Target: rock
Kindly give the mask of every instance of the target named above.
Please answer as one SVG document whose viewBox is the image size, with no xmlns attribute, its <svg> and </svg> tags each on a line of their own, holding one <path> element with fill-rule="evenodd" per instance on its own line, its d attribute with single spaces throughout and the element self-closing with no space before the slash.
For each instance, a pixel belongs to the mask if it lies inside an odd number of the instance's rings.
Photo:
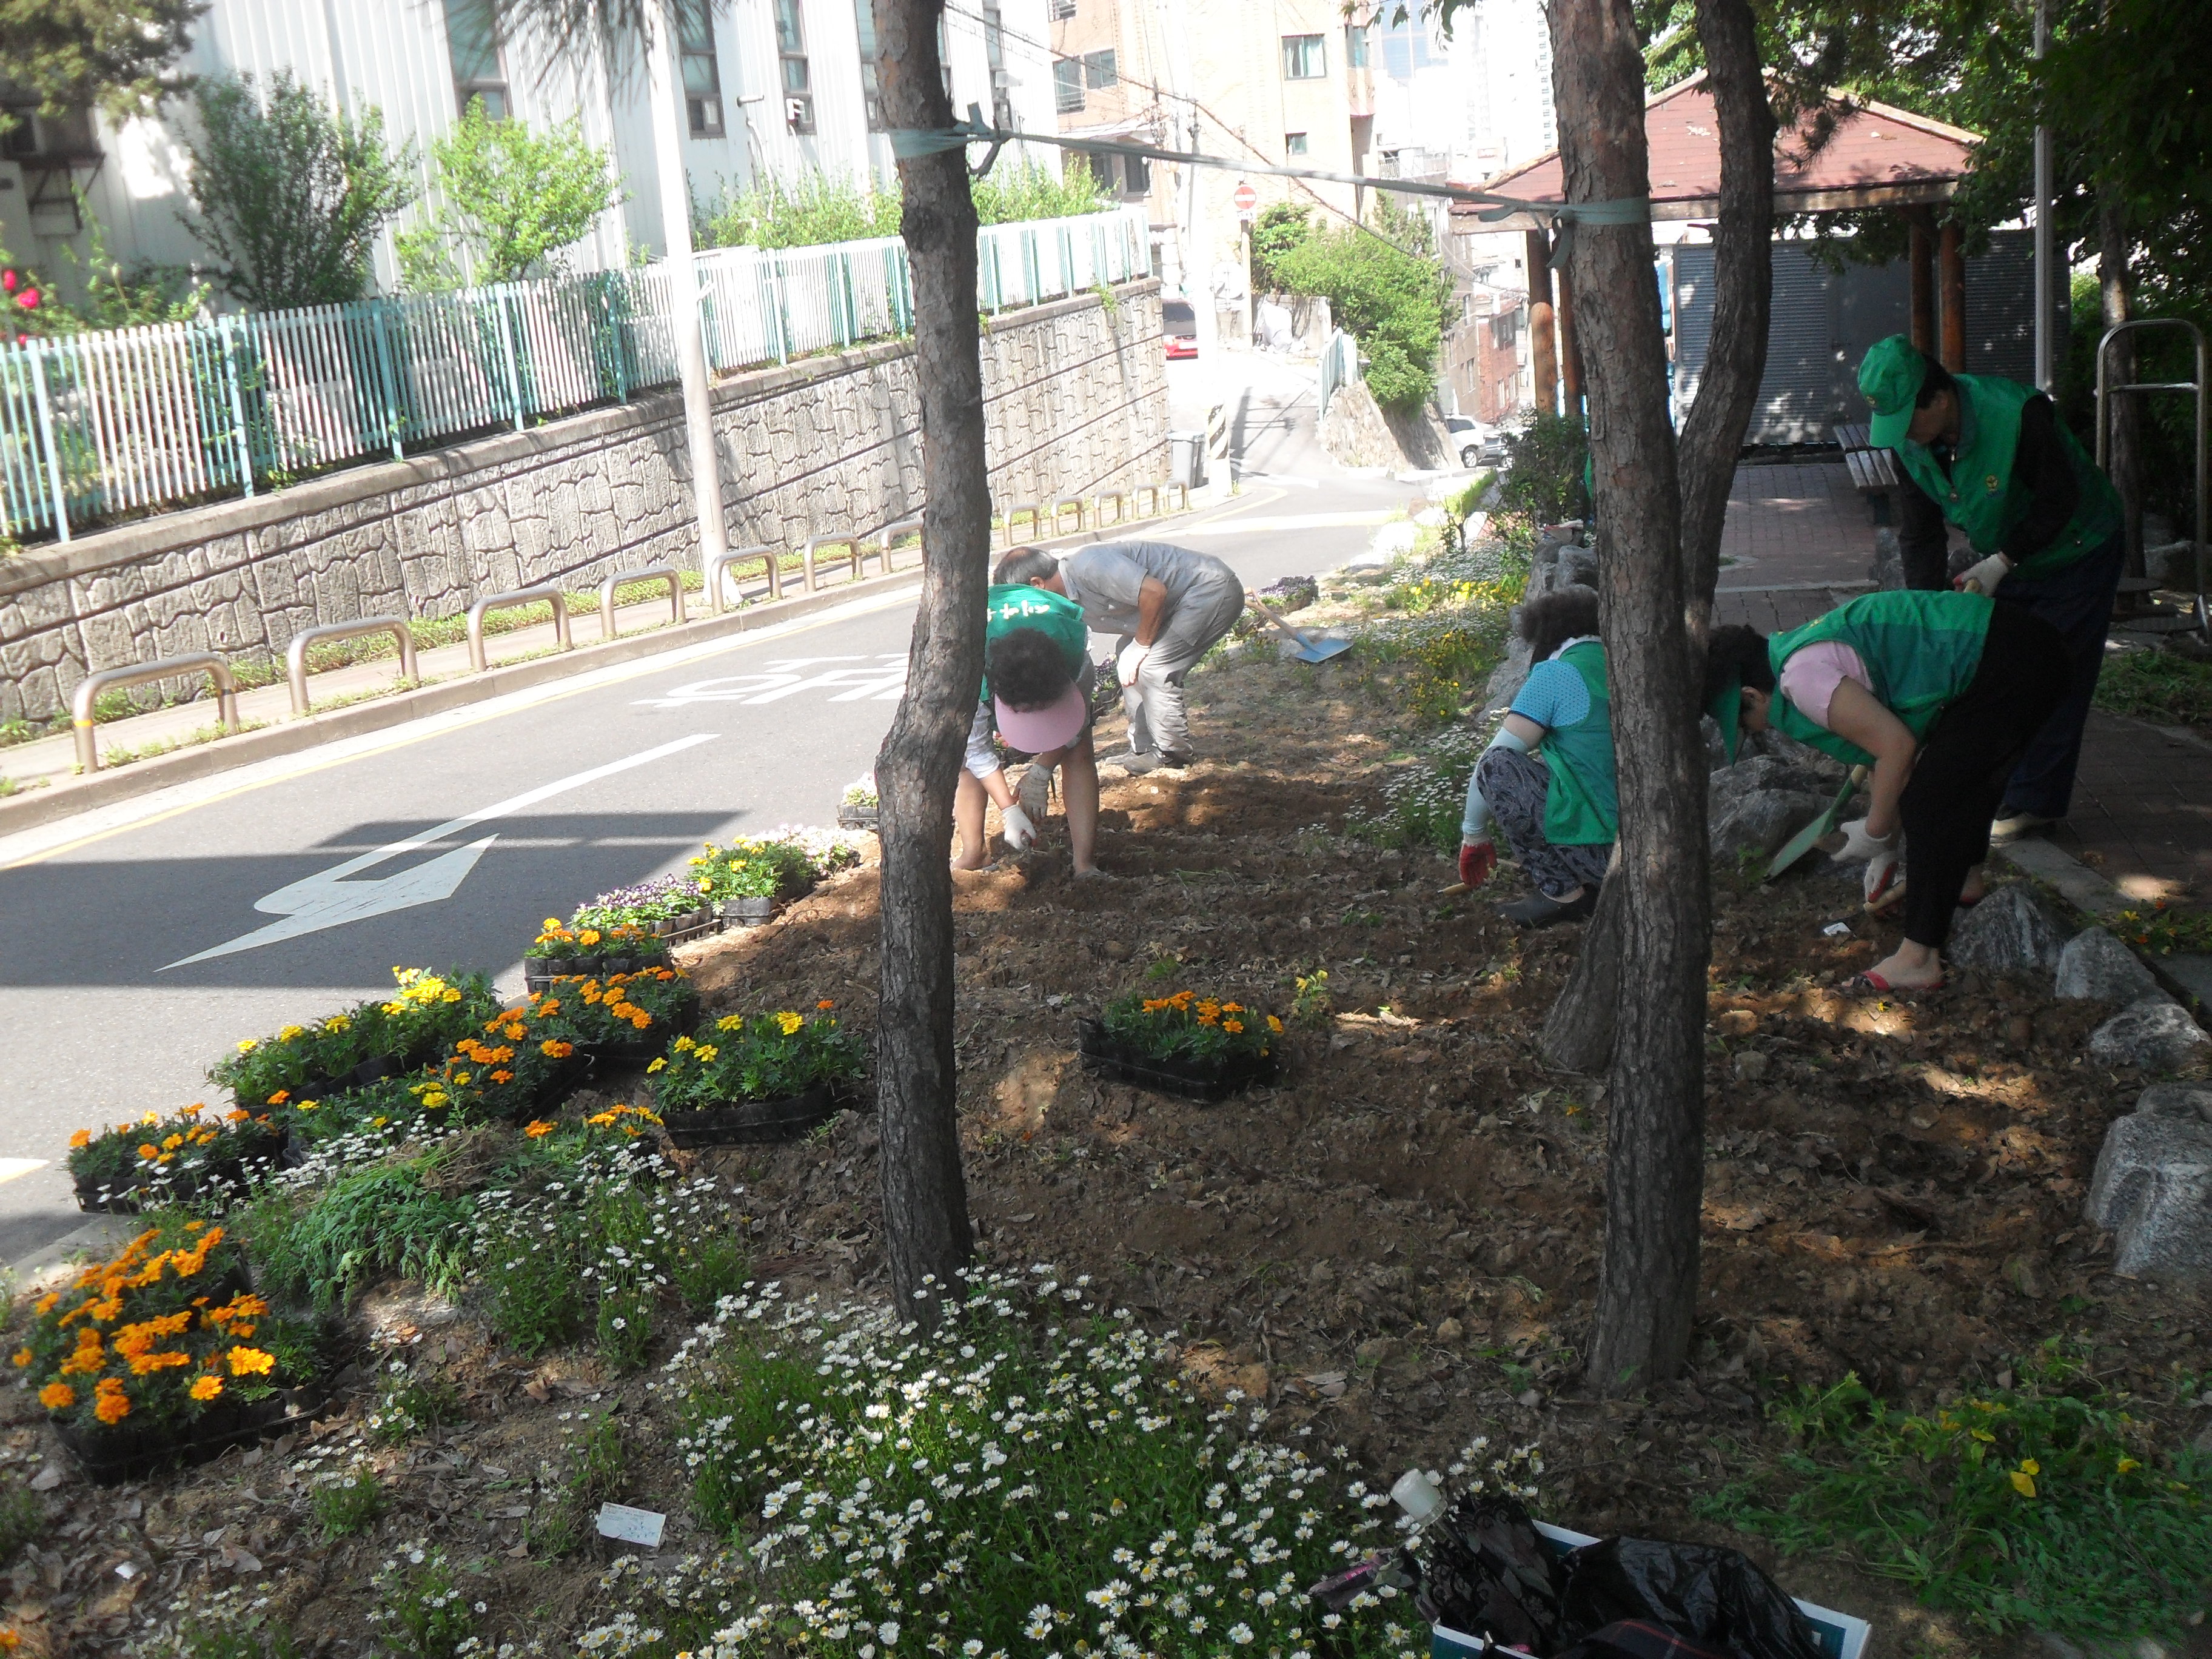
<svg viewBox="0 0 2212 1659">
<path fill-rule="evenodd" d="M 2107 1066 L 2133 1066 L 2153 1071 L 2173 1071 L 2212 1050 L 2212 1040 L 2182 1008 L 2162 994 L 2136 1001 L 2091 1033 L 2088 1048 L 2092 1058 Z"/>
<path fill-rule="evenodd" d="M 1363 562 L 1379 558 L 1387 561 L 1413 551 L 1419 540 L 1419 529 L 1413 523 L 1401 521 L 1383 525 L 1377 529 L 1369 552 L 1347 562 L 1347 568 L 1356 567 Z"/>
<path fill-rule="evenodd" d="M 1821 779 L 1808 769 L 1774 757 L 1757 755 L 1712 771 L 1708 777 L 1709 848 L 1715 859 L 1731 859 L 1747 853 L 1761 857 L 1770 855 L 1827 807 L 1831 797 L 1823 792 Z"/>
<path fill-rule="evenodd" d="M 1595 550 L 1571 544 L 1560 547 L 1557 563 L 1558 575 L 1554 586 L 1581 586 L 1595 589 L 1599 576 L 1599 556 Z"/>
<path fill-rule="evenodd" d="M 1484 704 L 1486 710 L 1498 710 L 1509 705 L 1527 679 L 1532 666 L 1532 653 L 1528 644 L 1516 631 L 1509 636 L 1504 656 L 1494 670 L 1485 688 Z"/>
<path fill-rule="evenodd" d="M 2212 1125 L 2137 1112 L 2112 1123 L 2099 1156 L 2084 1212 L 2086 1220 L 2115 1235 L 2115 1271 L 2186 1281 L 2212 1277 Z"/>
<path fill-rule="evenodd" d="M 1947 955 L 1953 966 L 1974 968 L 1995 974 L 2048 973 L 2056 968 L 2069 933 L 2056 907 L 2023 883 L 1995 888 L 1980 904 L 1965 914 L 1954 927 Z"/>
<path fill-rule="evenodd" d="M 2092 927 L 2074 936 L 2063 949 L 2057 966 L 2056 994 L 2063 999 L 2100 1000 L 2123 1007 L 2162 994 L 2154 976 L 2131 950 L 2102 927 Z"/>
<path fill-rule="evenodd" d="M 29 1489 L 36 1492 L 46 1492 L 52 1490 L 61 1485 L 66 1473 L 59 1462 L 47 1462 L 27 1483 Z"/>
<path fill-rule="evenodd" d="M 2144 1089 L 2133 1109 L 2138 1115 L 2165 1117 L 2212 1125 L 2212 1086 L 2187 1083 L 2160 1083 Z"/>
</svg>

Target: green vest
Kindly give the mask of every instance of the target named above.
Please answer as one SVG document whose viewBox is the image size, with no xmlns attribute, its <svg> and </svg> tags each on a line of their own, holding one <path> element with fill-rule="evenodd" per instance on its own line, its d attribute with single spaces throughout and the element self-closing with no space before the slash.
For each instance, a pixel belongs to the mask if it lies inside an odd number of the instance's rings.
<svg viewBox="0 0 2212 1659">
<path fill-rule="evenodd" d="M 1615 765 L 1604 647 L 1592 640 L 1570 647 L 1559 659 L 1577 670 L 1591 701 L 1588 714 L 1570 726 L 1548 729 L 1540 746 L 1548 770 L 1544 835 L 1553 846 L 1608 845 L 1617 839 L 1619 817 Z"/>
<path fill-rule="evenodd" d="M 986 661 L 990 643 L 1015 629 L 1030 628 L 1043 632 L 1060 647 L 1073 680 L 1079 676 L 1088 653 L 1088 632 L 1081 606 L 1075 601 L 1042 588 L 1024 585 L 991 585 L 987 594 Z M 988 702 L 990 695 L 987 672 L 978 700 Z"/>
<path fill-rule="evenodd" d="M 1948 475 L 1929 448 L 1906 439 L 1893 451 L 1913 481 L 1936 503 L 1948 520 L 1965 531 L 1978 554 L 1996 553 L 2033 503 L 2029 491 L 2013 488 L 2012 475 L 2023 407 L 2037 393 L 2033 388 L 1999 376 L 1955 375 L 1962 401 L 1960 443 Z M 2075 512 L 2051 544 L 2020 562 L 2015 573 L 2031 580 L 2045 580 L 2075 564 L 2120 528 L 2120 501 L 2112 484 L 2061 422 L 2058 434 L 2075 474 L 2080 495 Z"/>
<path fill-rule="evenodd" d="M 1872 764 L 1875 757 L 1800 712 L 1780 691 L 1778 679 L 1788 659 L 1804 646 L 1832 640 L 1853 649 L 1867 669 L 1875 700 L 1897 716 L 1917 738 L 1923 738 L 1942 708 L 1965 691 L 1978 671 L 1995 602 L 1985 595 L 1946 592 L 1887 591 L 1865 594 L 1794 630 L 1771 637 L 1767 653 L 1778 682 L 1770 708 L 1770 723 L 1778 730 L 1852 765 Z"/>
</svg>

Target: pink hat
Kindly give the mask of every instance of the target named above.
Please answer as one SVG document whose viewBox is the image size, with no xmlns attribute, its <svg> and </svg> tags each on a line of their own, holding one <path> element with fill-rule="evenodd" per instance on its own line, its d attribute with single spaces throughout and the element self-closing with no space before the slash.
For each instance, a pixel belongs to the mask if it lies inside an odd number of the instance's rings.
<svg viewBox="0 0 2212 1659">
<path fill-rule="evenodd" d="M 1051 752 L 1073 742 L 1084 728 L 1089 707 L 1080 686 L 1071 684 L 1059 698 L 1041 708 L 1026 710 L 1012 709 L 1003 698 L 994 697 L 996 729 L 1006 744 L 1022 752 L 1033 755 Z"/>
</svg>

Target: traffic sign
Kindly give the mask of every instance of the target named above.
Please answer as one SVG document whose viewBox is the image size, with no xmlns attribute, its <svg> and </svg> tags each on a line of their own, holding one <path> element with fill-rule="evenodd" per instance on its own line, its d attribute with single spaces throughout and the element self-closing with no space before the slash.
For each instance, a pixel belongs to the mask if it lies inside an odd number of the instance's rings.
<svg viewBox="0 0 2212 1659">
<path fill-rule="evenodd" d="M 1240 181 L 1234 192 L 1233 200 L 1237 210 L 1242 214 L 1250 215 L 1256 208 L 1258 198 L 1256 189 L 1248 181 Z"/>
</svg>

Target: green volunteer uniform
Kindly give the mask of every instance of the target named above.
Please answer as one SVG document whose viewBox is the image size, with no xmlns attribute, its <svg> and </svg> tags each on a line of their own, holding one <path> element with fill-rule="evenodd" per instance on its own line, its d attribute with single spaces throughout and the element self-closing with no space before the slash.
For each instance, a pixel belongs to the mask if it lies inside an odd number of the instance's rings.
<svg viewBox="0 0 2212 1659">
<path fill-rule="evenodd" d="M 2002 377 L 1956 374 L 1961 404 L 1960 439 L 1948 474 L 1929 448 L 1904 437 L 1893 450 L 1915 483 L 1940 507 L 1946 519 L 1966 532 L 1978 555 L 1996 553 L 2031 505 L 2028 492 L 2013 488 L 2014 462 L 2023 407 L 2039 393 L 2034 388 Z M 2072 566 L 2106 542 L 2120 526 L 2122 505 L 2112 484 L 2062 423 L 2057 428 L 2079 488 L 2079 505 L 2052 544 L 2016 564 L 2015 574 L 2028 580 L 2043 580 Z"/>
<path fill-rule="evenodd" d="M 1547 730 L 1540 750 L 1548 770 L 1544 830 L 1547 839 L 1554 846 L 1608 845 L 1619 837 L 1619 813 L 1606 659 L 1601 642 L 1588 641 L 1571 647 L 1557 659 L 1574 668 L 1587 690 L 1590 705 L 1587 714 L 1572 724 Z"/>
<path fill-rule="evenodd" d="M 1794 653 L 1814 643 L 1834 641 L 1854 650 L 1869 673 L 1873 696 L 1918 738 L 1923 738 L 1944 707 L 1965 692 L 1978 672 L 1995 601 L 1984 594 L 1904 590 L 1868 593 L 1768 642 L 1768 656 L 1778 682 L 1770 710 L 1770 723 L 1785 734 L 1853 765 L 1872 765 L 1875 757 L 1806 716 L 1781 693 L 1778 681 L 1784 665 Z"/>
<path fill-rule="evenodd" d="M 1079 676 L 1088 656 L 1088 631 L 1081 605 L 1071 599 L 1042 588 L 1023 585 L 993 585 L 987 592 L 986 653 L 991 642 L 1014 629 L 1030 628 L 1044 633 L 1060 647 L 1072 679 Z M 987 673 L 979 698 L 987 703 L 991 697 Z"/>
</svg>

